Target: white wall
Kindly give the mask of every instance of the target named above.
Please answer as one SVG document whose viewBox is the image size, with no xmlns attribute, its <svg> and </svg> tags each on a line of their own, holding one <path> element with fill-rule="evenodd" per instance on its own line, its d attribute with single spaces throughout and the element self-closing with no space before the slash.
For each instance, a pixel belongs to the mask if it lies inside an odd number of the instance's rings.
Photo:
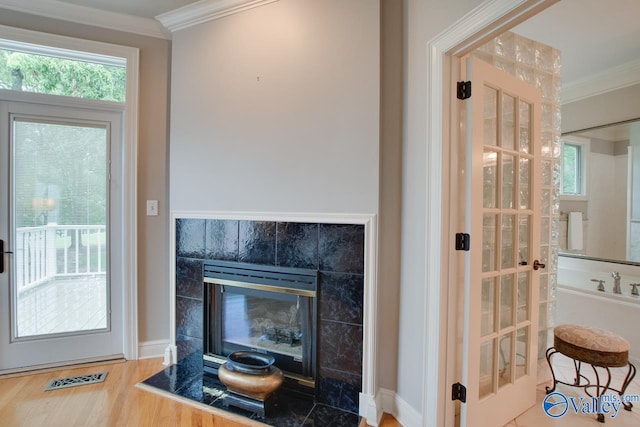
<svg viewBox="0 0 640 427">
<path fill-rule="evenodd" d="M 380 18 L 378 1 L 366 0 L 283 0 L 174 33 L 173 48 L 171 119 L 170 184 L 171 210 L 220 210 L 274 212 L 306 212 L 377 213 L 379 198 Z"/>
<path fill-rule="evenodd" d="M 405 0 L 405 47 L 404 70 L 405 82 L 403 154 L 402 251 L 399 340 L 398 384 L 397 395 L 416 411 L 421 412 L 423 392 L 422 388 L 424 331 L 423 320 L 425 301 L 425 287 L 441 285 L 437 283 L 428 283 L 424 266 L 427 257 L 425 237 L 427 218 L 426 209 L 427 191 L 426 187 L 427 145 L 442 141 L 428 141 L 426 133 L 427 105 L 427 88 L 429 77 L 427 70 L 427 43 L 483 1 L 479 0 L 431 1 L 419 0 Z M 436 414 L 421 414 L 426 420 L 435 419 Z"/>
<path fill-rule="evenodd" d="M 562 133 L 570 132 L 632 119 L 637 119 L 640 115 L 640 102 L 637 101 L 640 97 L 640 83 L 632 86 L 576 101 L 562 105 L 561 113 L 562 119 Z"/>
<path fill-rule="evenodd" d="M 589 195 L 587 218 L 588 238 L 585 239 L 585 249 L 589 256 L 612 259 L 626 259 L 626 252 L 626 188 L 627 156 L 617 156 L 592 152 L 590 160 Z"/>
</svg>

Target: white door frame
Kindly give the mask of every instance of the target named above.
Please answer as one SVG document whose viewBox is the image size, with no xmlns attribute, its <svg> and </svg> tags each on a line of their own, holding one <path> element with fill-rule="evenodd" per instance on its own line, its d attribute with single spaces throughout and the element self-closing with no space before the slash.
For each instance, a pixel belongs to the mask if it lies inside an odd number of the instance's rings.
<svg viewBox="0 0 640 427">
<path fill-rule="evenodd" d="M 560 0 L 487 0 L 429 42 L 427 48 L 427 71 L 428 75 L 426 128 L 427 164 L 426 189 L 427 193 L 425 247 L 429 256 L 424 260 L 428 283 L 440 283 L 440 286 L 426 286 L 423 363 L 425 372 L 423 383 L 422 421 L 424 426 L 433 425 L 433 416 L 429 417 L 425 414 L 437 414 L 437 425 L 454 426 L 454 408 L 451 399 L 451 386 L 453 382 L 451 365 L 457 362 L 457 354 L 447 354 L 456 339 L 456 324 L 447 324 L 446 319 L 457 310 L 457 301 L 452 301 L 448 294 L 450 287 L 448 274 L 450 262 L 455 261 L 451 253 L 450 241 L 453 237 L 442 231 L 444 226 L 448 226 L 444 219 L 448 217 L 449 206 L 444 204 L 446 195 L 450 194 L 449 165 L 448 153 L 451 142 L 447 126 L 450 121 L 450 103 L 445 94 L 453 94 L 448 65 L 452 58 L 461 56 L 490 39 L 506 31 Z"/>
<path fill-rule="evenodd" d="M 126 359 L 136 360 L 138 356 L 138 282 L 137 260 L 138 256 L 137 233 L 137 202 L 138 134 L 139 83 L 139 49 L 132 47 L 74 38 L 0 25 L 0 38 L 50 47 L 53 52 L 73 51 L 84 52 L 126 59 L 126 95 L 124 119 L 124 135 L 122 181 L 122 223 L 121 238 L 123 243 L 119 255 L 116 248 L 113 256 L 118 256 L 123 267 L 121 278 L 124 282 L 123 301 L 124 305 L 123 352 Z M 73 104 L 73 100 L 69 97 L 68 103 Z"/>
</svg>

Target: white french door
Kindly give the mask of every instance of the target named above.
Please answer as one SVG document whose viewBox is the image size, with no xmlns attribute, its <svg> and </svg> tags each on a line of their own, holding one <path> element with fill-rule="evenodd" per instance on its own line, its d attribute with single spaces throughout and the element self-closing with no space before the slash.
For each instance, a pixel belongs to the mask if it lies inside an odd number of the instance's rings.
<svg viewBox="0 0 640 427">
<path fill-rule="evenodd" d="M 475 58 L 468 58 L 466 65 L 466 74 L 472 85 L 472 96 L 466 101 L 466 126 L 467 132 L 465 226 L 470 232 L 470 249 L 465 256 L 463 341 L 462 358 L 462 383 L 466 388 L 466 403 L 461 405 L 461 425 L 477 427 L 503 426 L 533 405 L 536 399 L 539 271 L 540 210 L 540 137 L 541 95 L 535 88 Z"/>
<path fill-rule="evenodd" d="M 69 106 L 55 105 L 55 97 L 35 95 L 38 102 L 0 101 L 0 239 L 4 242 L 0 276 L 0 371 L 10 372 L 38 367 L 123 356 L 123 282 L 113 278 L 119 276 L 119 258 L 111 256 L 114 231 L 121 227 L 121 201 L 113 195 L 120 185 L 119 173 L 111 173 L 121 167 L 122 112 Z"/>
</svg>

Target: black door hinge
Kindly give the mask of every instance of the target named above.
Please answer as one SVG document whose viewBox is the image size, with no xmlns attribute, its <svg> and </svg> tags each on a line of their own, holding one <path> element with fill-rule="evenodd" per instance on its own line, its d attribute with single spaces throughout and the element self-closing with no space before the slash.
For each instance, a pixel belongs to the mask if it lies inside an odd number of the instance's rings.
<svg viewBox="0 0 640 427">
<path fill-rule="evenodd" d="M 466 403 L 466 387 L 460 383 L 456 383 L 452 385 L 452 400 L 458 400 L 462 402 L 462 403 Z"/>
<path fill-rule="evenodd" d="M 456 233 L 455 238 L 455 250 L 469 251 L 470 249 L 470 235 L 466 233 Z"/>
<path fill-rule="evenodd" d="M 457 98 L 461 100 L 465 100 L 471 97 L 471 81 L 460 81 L 458 82 L 457 83 Z"/>
</svg>

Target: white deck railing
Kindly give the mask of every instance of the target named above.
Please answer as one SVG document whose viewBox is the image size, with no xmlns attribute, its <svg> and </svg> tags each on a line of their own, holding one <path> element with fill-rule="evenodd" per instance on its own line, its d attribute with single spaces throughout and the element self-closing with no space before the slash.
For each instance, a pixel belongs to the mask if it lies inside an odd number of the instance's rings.
<svg viewBox="0 0 640 427">
<path fill-rule="evenodd" d="M 19 290 L 35 286 L 60 276 L 67 276 L 95 274 L 104 274 L 106 270 L 106 225 L 67 225 L 49 224 L 44 226 L 17 228 L 14 250 L 17 286 Z"/>
</svg>

